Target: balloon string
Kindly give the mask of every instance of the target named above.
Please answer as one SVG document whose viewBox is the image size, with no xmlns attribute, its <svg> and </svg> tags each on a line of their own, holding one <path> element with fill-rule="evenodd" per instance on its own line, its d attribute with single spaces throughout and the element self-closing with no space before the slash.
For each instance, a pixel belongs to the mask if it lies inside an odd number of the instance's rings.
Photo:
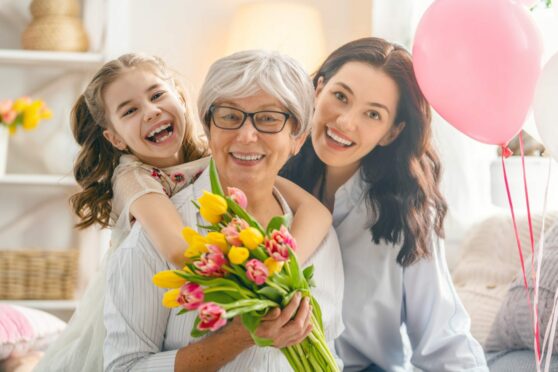
<svg viewBox="0 0 558 372">
<path fill-rule="evenodd" d="M 532 283 L 537 284 L 534 261 L 535 257 L 535 247 L 530 206 L 526 176 L 526 172 L 524 152 L 524 145 L 522 133 L 521 131 L 519 134 L 519 139 L 523 176 L 523 180 L 527 212 L 527 217 L 529 228 L 531 251 L 531 261 Z M 536 349 L 538 359 L 539 361 L 541 356 L 540 343 L 540 332 L 538 316 L 538 302 L 535 297 L 533 305 L 533 325 Z"/>
<path fill-rule="evenodd" d="M 512 200 L 509 186 L 505 164 L 504 160 L 508 152 L 509 154 L 509 148 L 506 152 L 507 147 L 502 145 L 502 154 L 501 159 L 505 184 L 506 188 L 507 196 L 511 214 L 516 242 L 518 247 L 518 251 L 521 265 L 524 286 L 526 290 L 528 305 L 531 312 L 533 308 L 531 301 L 528 289 L 528 285 L 527 276 L 526 276 L 524 259 L 521 247 L 521 242 L 519 236 Z M 540 356 L 538 339 L 535 340 L 536 347 L 537 361 L 540 361 Z"/>
<path fill-rule="evenodd" d="M 540 234 L 539 241 L 539 246 L 537 256 L 537 269 L 535 291 L 535 303 L 538 304 L 539 296 L 539 285 L 541 274 L 542 261 L 543 255 L 546 215 L 546 211 L 551 172 L 552 158 L 548 157 L 548 171 L 545 190 Z M 549 342 L 548 349 L 546 347 L 549 335 L 549 330 L 552 322 L 549 320 L 542 343 L 541 352 L 541 359 L 537 365 L 537 371 L 540 371 L 540 365 L 545 356 L 545 349 L 548 357 L 548 354 L 552 355 L 552 350 L 553 344 Z M 555 316 L 556 306 L 556 297 L 553 305 L 551 319 Z M 545 372 L 549 372 L 549 366 L 548 363 L 545 367 Z"/>
</svg>

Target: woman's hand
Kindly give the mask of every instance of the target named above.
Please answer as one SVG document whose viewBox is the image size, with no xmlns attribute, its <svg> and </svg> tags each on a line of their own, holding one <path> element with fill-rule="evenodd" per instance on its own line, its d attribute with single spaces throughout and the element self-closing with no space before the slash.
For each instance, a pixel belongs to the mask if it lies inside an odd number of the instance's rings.
<svg viewBox="0 0 558 372">
<path fill-rule="evenodd" d="M 301 294 L 299 291 L 283 310 L 276 308 L 269 312 L 262 320 L 255 333 L 259 337 L 273 340 L 273 347 L 282 348 L 294 345 L 303 341 L 309 334 L 312 330 L 311 317 L 311 308 L 308 297 L 302 298 Z"/>
</svg>

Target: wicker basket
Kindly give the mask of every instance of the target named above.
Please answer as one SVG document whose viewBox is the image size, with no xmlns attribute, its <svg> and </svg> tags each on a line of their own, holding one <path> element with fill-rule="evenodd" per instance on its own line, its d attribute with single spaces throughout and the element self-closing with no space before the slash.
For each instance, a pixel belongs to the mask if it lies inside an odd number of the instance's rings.
<svg viewBox="0 0 558 372">
<path fill-rule="evenodd" d="M 51 16 L 34 19 L 22 34 L 22 45 L 24 49 L 36 50 L 65 51 L 83 52 L 88 50 L 88 39 L 82 23 L 79 18 L 63 16 Z"/>
<path fill-rule="evenodd" d="M 79 3 L 75 0 L 33 0 L 30 6 L 30 12 L 34 18 L 57 15 L 78 17 L 80 13 L 80 7 Z"/>
<path fill-rule="evenodd" d="M 73 298 L 75 286 L 77 279 L 79 250 L 75 249 L 60 251 L 32 250 L 6 251 L 0 251 L 0 299 L 69 299 Z"/>
</svg>

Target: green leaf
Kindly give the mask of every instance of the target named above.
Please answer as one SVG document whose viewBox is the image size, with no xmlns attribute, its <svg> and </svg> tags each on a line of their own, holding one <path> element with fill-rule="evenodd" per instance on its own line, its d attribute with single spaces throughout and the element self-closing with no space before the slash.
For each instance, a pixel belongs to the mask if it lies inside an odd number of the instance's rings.
<svg viewBox="0 0 558 372">
<path fill-rule="evenodd" d="M 211 157 L 209 166 L 210 168 L 209 173 L 210 171 L 210 181 L 213 194 L 217 194 L 224 197 L 225 195 L 219 180 L 217 172 L 213 158 L 212 159 Z"/>
<path fill-rule="evenodd" d="M 241 298 L 240 296 L 235 297 L 227 293 L 223 292 L 211 292 L 209 293 L 205 292 L 204 295 L 204 302 L 214 302 L 220 305 L 228 304 L 233 302 Z"/>
<path fill-rule="evenodd" d="M 256 291 L 258 292 L 257 293 L 262 295 L 271 300 L 278 303 L 281 303 L 281 298 L 282 300 L 281 294 L 278 290 L 274 288 L 269 286 L 266 286 Z"/>
<path fill-rule="evenodd" d="M 294 289 L 303 289 L 307 288 L 307 284 L 302 275 L 296 256 L 289 247 L 289 259 L 287 263 L 289 266 L 290 273 L 291 275 L 292 285 Z"/>
<path fill-rule="evenodd" d="M 181 315 L 187 312 L 188 312 L 188 310 L 184 308 L 182 308 L 177 314 L 177 315 Z"/>
<path fill-rule="evenodd" d="M 264 233 L 263 227 L 253 217 L 246 211 L 242 208 L 229 197 L 225 197 L 228 207 L 232 212 L 235 215 L 244 220 L 252 227 L 257 228 L 263 235 Z"/>
<path fill-rule="evenodd" d="M 287 226 L 288 218 L 285 214 L 284 216 L 276 216 L 271 219 L 268 224 L 266 230 L 266 234 L 269 235 L 275 230 L 280 230 L 281 226 L 285 225 L 286 226 Z"/>
<path fill-rule="evenodd" d="M 205 335 L 210 331 L 200 331 L 198 328 L 198 326 L 201 321 L 199 317 L 197 315 L 193 326 L 192 328 L 191 335 L 191 336 L 195 338 L 200 337 Z"/>
<path fill-rule="evenodd" d="M 309 281 L 312 279 L 314 272 L 314 265 L 312 265 L 307 267 L 303 270 L 303 274 L 306 280 Z"/>
<path fill-rule="evenodd" d="M 263 302 L 257 302 L 250 306 L 245 306 L 239 307 L 229 310 L 227 310 L 226 315 L 227 318 L 232 318 L 239 315 L 246 313 L 249 313 L 254 311 L 267 310 L 274 306 L 270 306 L 269 302 L 265 302 L 261 301 Z"/>
<path fill-rule="evenodd" d="M 319 326 L 322 331 L 324 330 L 322 320 L 322 314 L 320 306 L 318 302 L 314 297 L 315 296 L 310 296 L 310 299 L 312 307 L 312 311 L 314 314 L 316 318 L 319 323 Z"/>
<path fill-rule="evenodd" d="M 241 319 L 243 324 L 247 329 L 250 333 L 256 332 L 255 331 L 259 324 L 261 320 L 261 317 L 250 313 L 246 313 L 241 315 Z"/>
</svg>

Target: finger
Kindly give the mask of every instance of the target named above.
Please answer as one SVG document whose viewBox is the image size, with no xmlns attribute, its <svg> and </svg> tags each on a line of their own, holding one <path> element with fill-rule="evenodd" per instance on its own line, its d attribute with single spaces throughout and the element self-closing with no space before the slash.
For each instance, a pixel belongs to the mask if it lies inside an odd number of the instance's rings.
<svg viewBox="0 0 558 372">
<path fill-rule="evenodd" d="M 282 313 L 280 309 L 278 308 L 273 308 L 273 309 L 269 311 L 266 315 L 261 318 L 262 321 L 268 321 L 277 319 L 281 314 Z"/>
<path fill-rule="evenodd" d="M 306 328 L 300 337 L 294 341 L 291 345 L 288 345 L 288 346 L 300 344 L 311 332 L 312 334 L 312 329 L 314 329 L 315 328 L 311 325 L 313 324 L 311 322 Z"/>
<path fill-rule="evenodd" d="M 298 339 L 303 334 L 309 323 L 310 317 L 310 307 L 308 298 L 304 298 L 301 303 L 298 309 L 296 316 L 290 321 L 282 328 L 282 332 L 287 340 L 291 340 Z"/>
<path fill-rule="evenodd" d="M 288 323 L 295 314 L 300 305 L 302 296 L 300 292 L 297 292 L 293 297 L 289 303 L 282 311 L 280 318 L 281 326 L 282 326 Z"/>
</svg>

